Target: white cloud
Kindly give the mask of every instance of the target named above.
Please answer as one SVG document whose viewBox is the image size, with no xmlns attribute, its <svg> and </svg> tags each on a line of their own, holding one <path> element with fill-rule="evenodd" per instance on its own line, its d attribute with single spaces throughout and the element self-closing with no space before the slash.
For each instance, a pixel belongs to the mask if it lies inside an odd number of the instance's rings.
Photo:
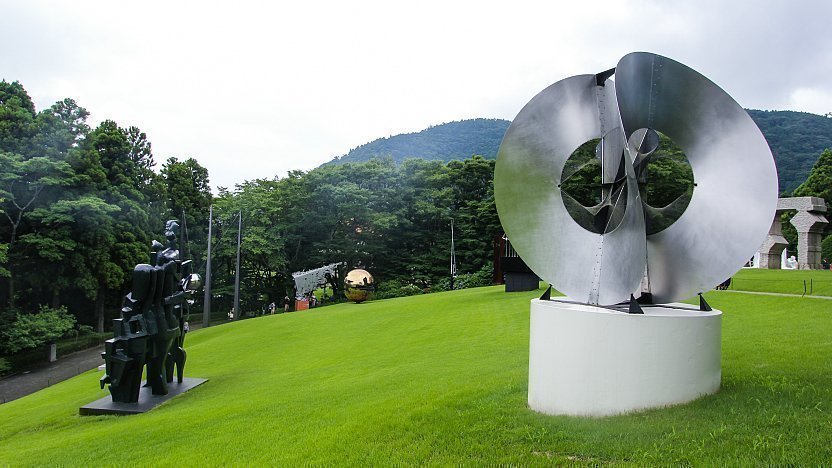
<svg viewBox="0 0 832 468">
<path fill-rule="evenodd" d="M 832 112 L 832 90 L 828 89 L 812 88 L 798 88 L 793 91 L 789 97 L 789 102 L 787 106 L 790 109 L 798 109 L 817 114 L 823 115 Z"/>
<path fill-rule="evenodd" d="M 660 53 L 690 65 L 718 83 L 746 107 L 827 112 L 832 87 L 825 78 L 832 72 L 832 47 L 823 23 L 832 11 L 826 1 L 803 2 L 798 9 L 785 2 L 666 2 L 641 0 L 597 2 L 468 2 L 426 1 L 401 5 L 387 1 L 325 2 L 228 2 L 220 4 L 151 1 L 137 4 L 100 1 L 63 3 L 42 1 L 0 2 L 0 54 L 4 59 L 0 78 L 22 81 L 41 109 L 64 97 L 72 97 L 91 111 L 95 122 L 111 117 L 122 125 L 135 125 L 147 132 L 159 162 L 170 156 L 193 156 L 209 169 L 213 185 L 231 186 L 245 179 L 282 175 L 292 169 L 309 169 L 370 140 L 447 121 L 473 117 L 512 118 L 528 99 L 552 82 L 573 74 L 598 72 L 613 66 L 623 54 L 637 49 Z"/>
</svg>

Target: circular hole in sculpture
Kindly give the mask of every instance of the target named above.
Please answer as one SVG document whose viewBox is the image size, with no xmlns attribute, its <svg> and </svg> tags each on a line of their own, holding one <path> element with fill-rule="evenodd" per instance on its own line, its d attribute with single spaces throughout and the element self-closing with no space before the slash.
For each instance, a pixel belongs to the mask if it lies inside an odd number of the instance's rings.
<svg viewBox="0 0 832 468">
<path fill-rule="evenodd" d="M 614 151 L 618 156 L 618 160 L 605 168 L 602 164 L 602 153 L 606 150 L 602 139 L 594 139 L 586 142 L 577 148 L 566 161 L 562 172 L 560 185 L 563 203 L 570 216 L 581 226 L 591 232 L 602 234 L 609 233 L 620 225 L 626 208 L 627 192 L 626 180 L 617 169 L 620 165 L 620 159 L 623 154 L 620 147 Z"/>
<path fill-rule="evenodd" d="M 693 172 L 689 162 L 682 149 L 667 136 L 651 129 L 639 129 L 632 134 L 629 140 L 630 147 L 639 149 L 633 164 L 645 213 L 646 235 L 658 233 L 668 228 L 680 218 L 690 203 L 695 185 Z M 638 147 L 641 142 L 645 143 Z"/>
<path fill-rule="evenodd" d="M 679 219 L 689 205 L 695 185 L 692 169 L 682 149 L 668 137 L 652 129 L 643 128 L 635 131 L 627 141 L 631 151 L 623 151 L 623 136 L 618 137 L 612 132 L 604 139 L 589 140 L 577 148 L 566 161 L 561 175 L 560 186 L 564 206 L 574 221 L 589 231 L 600 234 L 610 233 L 618 227 L 623 219 L 627 201 L 627 186 L 623 161 L 624 156 L 631 158 L 644 211 L 647 235 L 658 233 L 668 228 Z"/>
</svg>

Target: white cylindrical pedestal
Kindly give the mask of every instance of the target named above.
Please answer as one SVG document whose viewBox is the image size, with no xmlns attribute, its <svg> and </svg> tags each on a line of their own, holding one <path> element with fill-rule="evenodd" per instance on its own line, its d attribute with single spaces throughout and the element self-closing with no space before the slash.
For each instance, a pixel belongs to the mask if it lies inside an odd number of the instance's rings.
<svg viewBox="0 0 832 468">
<path fill-rule="evenodd" d="M 528 403 L 533 410 L 551 415 L 606 416 L 688 402 L 701 396 L 714 393 L 719 389 L 721 377 L 721 312 L 717 310 L 705 312 L 686 304 L 668 304 L 674 308 L 658 306 L 643 307 L 644 315 L 626 313 L 587 305 L 535 299 L 531 301 L 529 375 Z"/>
</svg>

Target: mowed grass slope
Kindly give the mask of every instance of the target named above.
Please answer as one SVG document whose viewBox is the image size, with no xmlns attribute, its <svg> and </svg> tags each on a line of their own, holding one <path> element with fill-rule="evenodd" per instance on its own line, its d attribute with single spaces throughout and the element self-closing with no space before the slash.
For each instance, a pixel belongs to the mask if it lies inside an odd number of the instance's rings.
<svg viewBox="0 0 832 468">
<path fill-rule="evenodd" d="M 208 383 L 146 414 L 126 417 L 78 417 L 78 407 L 107 394 L 97 389 L 100 372 L 92 371 L 24 398 L 0 406 L 0 464 L 22 465 L 67 464 L 203 465 L 208 464 L 455 464 L 636 463 L 691 463 L 709 465 L 741 465 L 771 463 L 829 464 L 832 452 L 832 301 L 712 292 L 707 297 L 712 306 L 723 310 L 723 384 L 720 392 L 686 405 L 609 418 L 590 419 L 541 416 L 526 408 L 529 300 L 543 291 L 507 294 L 499 286 L 356 304 L 344 304 L 306 312 L 269 316 L 193 332 L 188 338 L 188 375 L 210 378 Z"/>
<path fill-rule="evenodd" d="M 773 270 L 749 268 L 738 271 L 732 278 L 731 290 L 736 290 L 760 292 L 768 292 L 803 295 L 826 296 L 832 296 L 832 270 Z"/>
</svg>

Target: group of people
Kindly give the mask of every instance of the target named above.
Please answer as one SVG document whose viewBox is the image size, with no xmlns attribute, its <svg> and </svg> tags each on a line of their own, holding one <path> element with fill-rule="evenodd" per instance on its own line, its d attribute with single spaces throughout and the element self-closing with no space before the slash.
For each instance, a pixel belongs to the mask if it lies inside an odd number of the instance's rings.
<svg viewBox="0 0 832 468">
<path fill-rule="evenodd" d="M 313 308 L 317 306 L 318 304 L 318 299 L 314 292 L 310 292 L 305 295 L 304 295 L 303 299 L 307 301 L 309 305 L 309 308 Z"/>
<path fill-rule="evenodd" d="M 290 310 L 290 299 L 288 295 L 284 297 L 283 302 L 283 312 L 289 312 Z M 276 309 L 276 304 L 272 301 L 268 306 L 268 312 L 271 316 L 275 313 Z"/>
<path fill-rule="evenodd" d="M 307 300 L 310 309 L 319 305 L 317 296 L 312 291 L 303 296 L 302 300 Z M 277 309 L 275 302 L 271 302 L 266 308 L 262 309 L 262 315 L 273 315 Z M 287 294 L 283 299 L 283 312 L 289 312 L 291 308 L 291 299 Z M 234 318 L 234 308 L 227 314 L 230 321 Z"/>
</svg>

